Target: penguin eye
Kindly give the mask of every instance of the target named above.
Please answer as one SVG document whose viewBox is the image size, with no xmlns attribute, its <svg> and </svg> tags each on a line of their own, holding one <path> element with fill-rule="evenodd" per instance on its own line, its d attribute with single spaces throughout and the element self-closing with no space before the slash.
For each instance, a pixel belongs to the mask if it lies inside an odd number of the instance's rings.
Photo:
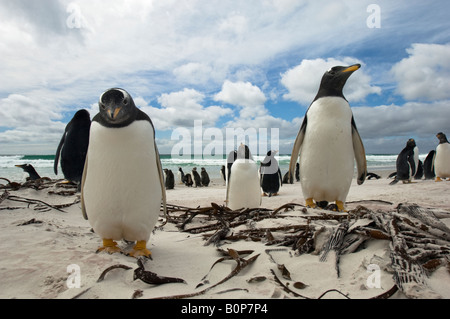
<svg viewBox="0 0 450 319">
<path fill-rule="evenodd" d="M 106 109 L 106 106 L 104 104 L 100 104 L 101 109 L 104 110 Z"/>
<path fill-rule="evenodd" d="M 125 98 L 123 101 L 123 104 L 126 105 L 128 104 L 128 99 Z"/>
</svg>

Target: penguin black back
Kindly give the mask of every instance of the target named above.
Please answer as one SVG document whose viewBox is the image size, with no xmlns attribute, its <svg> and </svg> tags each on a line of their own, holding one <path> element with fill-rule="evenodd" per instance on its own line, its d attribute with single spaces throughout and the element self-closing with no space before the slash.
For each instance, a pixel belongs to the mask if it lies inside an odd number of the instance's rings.
<svg viewBox="0 0 450 319">
<path fill-rule="evenodd" d="M 433 179 L 435 178 L 434 165 L 434 159 L 436 151 L 435 150 L 431 150 L 428 154 L 424 162 L 424 173 L 425 179 Z"/>
<path fill-rule="evenodd" d="M 197 170 L 195 166 L 192 170 L 193 179 L 195 187 L 200 187 L 202 186 L 201 181 L 201 179 L 199 173 L 198 174 Z"/>
<path fill-rule="evenodd" d="M 91 120 L 88 111 L 84 109 L 77 111 L 72 119 L 67 125 L 56 152 L 54 163 L 54 170 L 55 174 L 58 174 L 58 162 L 60 162 L 62 171 L 66 179 L 76 183 L 80 183 L 82 175 L 89 142 L 89 137 Z"/>
<path fill-rule="evenodd" d="M 409 180 L 415 175 L 416 171 L 415 163 L 414 158 L 414 149 L 416 146 L 414 139 L 409 139 L 405 147 L 399 154 L 396 161 L 396 167 L 397 169 L 396 174 L 396 178 L 391 184 L 395 182 L 400 180 L 405 181 Z"/>
<path fill-rule="evenodd" d="M 208 174 L 205 168 L 203 166 L 201 169 L 201 182 L 202 186 L 203 186 L 207 187 L 209 184 L 210 183 L 210 179 Z"/>
</svg>

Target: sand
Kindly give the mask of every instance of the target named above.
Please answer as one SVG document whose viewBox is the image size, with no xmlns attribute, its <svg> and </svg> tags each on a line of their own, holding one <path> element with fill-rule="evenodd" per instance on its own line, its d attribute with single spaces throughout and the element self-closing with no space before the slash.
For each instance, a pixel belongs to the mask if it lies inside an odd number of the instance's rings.
<svg viewBox="0 0 450 319">
<path fill-rule="evenodd" d="M 145 268 L 161 276 L 184 278 L 186 283 L 172 283 L 160 285 L 152 285 L 139 280 L 133 280 L 134 271 L 137 267 L 136 259 L 122 254 L 95 253 L 102 240 L 91 230 L 89 223 L 82 217 L 79 203 L 74 204 L 78 195 L 63 196 L 48 193 L 55 188 L 40 190 L 23 188 L 17 191 L 8 190 L 11 195 L 40 200 L 53 205 L 72 204 L 61 211 L 51 208 L 44 211 L 36 210 L 37 206 L 6 199 L 0 203 L 0 298 L 45 298 L 128 299 L 135 295 L 142 299 L 164 297 L 198 292 L 219 282 L 227 276 L 237 265 L 234 260 L 226 260 L 213 265 L 221 256 L 217 249 L 252 250 L 252 254 L 240 256 L 246 259 L 259 255 L 254 261 L 230 279 L 192 299 L 224 299 L 238 301 L 244 299 L 304 299 L 288 292 L 277 282 L 274 274 L 286 285 L 303 297 L 318 298 L 326 291 L 331 290 L 323 298 L 338 298 L 367 299 L 384 293 L 393 287 L 394 281 L 390 264 L 388 240 L 369 240 L 364 248 L 354 253 L 340 256 L 340 278 L 336 276 L 335 259 L 331 254 L 325 262 L 319 262 L 319 252 L 299 255 L 290 247 L 278 246 L 267 246 L 265 242 L 256 242 L 247 240 L 231 241 L 222 241 L 220 247 L 206 246 L 202 234 L 192 234 L 180 231 L 174 224 L 169 223 L 155 230 L 148 245 L 154 259 L 145 262 Z M 391 186 L 384 171 L 380 180 L 368 180 L 362 185 L 352 184 L 347 200 L 346 208 L 350 210 L 360 205 L 376 210 L 391 211 L 400 203 L 414 203 L 440 212 L 441 221 L 450 227 L 450 207 L 449 202 L 450 182 L 437 183 L 429 180 L 421 180 L 411 184 L 398 184 Z M 191 188 L 179 184 L 172 190 L 167 190 L 167 203 L 193 208 L 209 206 L 213 203 L 224 205 L 226 188 L 221 181 L 213 181 L 209 187 Z M 446 266 L 442 265 L 426 277 L 426 284 L 431 290 L 417 293 L 418 298 L 450 298 L 450 274 Z M 288 203 L 304 204 L 300 183 L 283 185 L 278 196 L 262 198 L 262 207 L 274 209 Z M 262 221 L 251 227 L 274 227 L 299 223 L 303 207 L 299 206 L 284 213 L 285 218 Z M 96 282 L 102 272 L 109 267 L 118 264 L 129 266 L 129 270 L 118 268 L 107 273 L 103 281 Z M 337 227 L 338 221 L 314 221 L 329 230 Z M 291 280 L 283 278 L 280 264 L 290 271 Z M 308 208 L 307 213 L 323 214 L 328 211 Z M 370 269 L 374 264 L 380 267 L 374 278 Z M 398 290 L 391 298 L 408 298 Z M 196 289 L 206 275 L 208 283 Z M 20 225 L 34 219 L 35 223 Z M 121 246 L 126 247 L 126 243 L 122 241 Z"/>
</svg>

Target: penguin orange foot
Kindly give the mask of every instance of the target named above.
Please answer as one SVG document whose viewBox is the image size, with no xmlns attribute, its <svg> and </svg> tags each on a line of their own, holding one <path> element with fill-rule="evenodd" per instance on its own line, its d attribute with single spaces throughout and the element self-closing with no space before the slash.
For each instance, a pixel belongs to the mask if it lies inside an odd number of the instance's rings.
<svg viewBox="0 0 450 319">
<path fill-rule="evenodd" d="M 306 198 L 306 206 L 311 208 L 315 208 L 316 206 L 316 204 L 315 204 L 313 199 L 312 198 L 308 198 L 307 200 Z"/>
<path fill-rule="evenodd" d="M 137 241 L 136 245 L 132 248 L 134 249 L 127 255 L 137 258 L 142 256 L 144 257 L 151 258 L 151 253 L 146 247 L 146 241 L 144 240 L 140 241 Z"/>
<path fill-rule="evenodd" d="M 336 201 L 337 211 L 341 212 L 345 212 L 346 211 L 344 207 L 344 203 L 341 201 Z"/>
<path fill-rule="evenodd" d="M 99 247 L 96 252 L 106 252 L 110 254 L 121 252 L 121 250 L 118 246 L 117 248 L 117 242 L 111 239 L 103 239 L 103 246 Z"/>
</svg>

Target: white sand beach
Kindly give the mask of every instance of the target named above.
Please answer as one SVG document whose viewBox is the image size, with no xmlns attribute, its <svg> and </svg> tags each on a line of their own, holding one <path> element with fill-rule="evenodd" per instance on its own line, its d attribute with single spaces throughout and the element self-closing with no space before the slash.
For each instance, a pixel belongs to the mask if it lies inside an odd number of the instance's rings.
<svg viewBox="0 0 450 319">
<path fill-rule="evenodd" d="M 283 185 L 278 196 L 262 198 L 262 207 L 273 210 L 288 203 L 300 204 L 277 212 L 277 217 L 248 221 L 231 229 L 228 235 L 238 234 L 240 230 L 278 228 L 288 226 L 309 224 L 316 233 L 313 251 L 301 254 L 290 246 L 270 245 L 267 238 L 256 241 L 249 239 L 222 239 L 217 247 L 212 244 L 205 247 L 205 234 L 214 234 L 216 230 L 194 234 L 181 231 L 172 221 L 154 231 L 148 244 L 154 258 L 145 262 L 145 269 L 161 276 L 181 278 L 186 283 L 148 284 L 139 279 L 133 281 L 134 269 L 138 268 L 137 259 L 121 254 L 95 253 L 102 240 L 91 230 L 88 220 L 83 220 L 77 194 L 65 196 L 50 193 L 62 190 L 54 185 L 41 190 L 28 188 L 0 190 L 3 195 L 0 205 L 0 298 L 87 298 L 112 299 L 181 297 L 197 299 L 275 299 L 336 298 L 367 299 L 382 295 L 395 286 L 393 268 L 391 263 L 389 239 L 368 238 L 359 249 L 351 253 L 340 255 L 339 276 L 337 276 L 335 252 L 331 250 L 325 262 L 320 261 L 323 246 L 342 221 L 330 218 L 316 219 L 310 216 L 350 215 L 359 205 L 373 211 L 396 212 L 399 204 L 415 204 L 432 212 L 433 217 L 450 228 L 450 181 L 439 182 L 420 180 L 410 184 L 389 185 L 386 172 L 382 172 L 382 179 L 368 180 L 359 187 L 354 180 L 345 205 L 349 213 L 338 213 L 327 210 L 304 208 L 300 183 Z M 399 288 L 390 298 L 450 298 L 450 271 L 448 257 L 434 256 L 435 266 L 426 271 L 420 284 L 413 283 L 406 293 Z M 209 187 L 191 188 L 176 183 L 174 190 L 167 190 L 168 204 L 193 208 L 210 207 L 212 203 L 223 205 L 226 189 L 221 181 L 213 181 Z M 349 218 L 349 230 L 369 225 L 373 220 L 362 214 L 360 218 Z M 246 263 L 241 259 L 239 271 L 221 283 L 238 264 L 232 257 L 234 250 L 240 252 L 239 256 L 250 262 Z M 41 201 L 51 205 L 69 204 L 60 210 L 31 202 L 18 202 L 23 198 Z M 204 225 L 206 218 L 198 215 L 185 228 Z M 104 270 L 115 265 L 127 266 L 131 269 L 118 268 L 109 271 L 101 282 L 96 282 Z M 439 246 L 449 249 L 450 238 L 429 245 L 431 250 Z M 275 239 L 295 232 L 272 230 Z M 222 256 L 218 249 L 231 252 L 229 258 L 216 263 Z M 165 219 L 162 214 L 157 226 L 164 224 Z M 128 243 L 122 242 L 121 247 L 127 247 Z M 288 269 L 290 277 L 283 271 Z"/>
</svg>

